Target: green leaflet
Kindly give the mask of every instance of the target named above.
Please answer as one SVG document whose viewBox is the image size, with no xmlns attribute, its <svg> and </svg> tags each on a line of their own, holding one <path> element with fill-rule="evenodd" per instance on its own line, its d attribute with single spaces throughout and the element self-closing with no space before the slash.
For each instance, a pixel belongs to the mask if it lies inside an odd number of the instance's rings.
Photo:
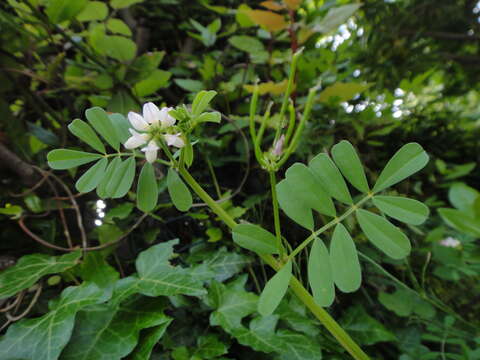
<svg viewBox="0 0 480 360">
<path fill-rule="evenodd" d="M 69 360 L 111 360 L 123 358 L 133 351 L 138 341 L 140 330 L 165 324 L 170 322 L 170 318 L 163 314 L 165 304 L 160 299 L 141 297 L 135 297 L 120 305 L 104 304 L 90 306 L 79 312 L 72 335 L 71 340 L 62 353 L 62 359 Z"/>
<path fill-rule="evenodd" d="M 392 196 L 376 196 L 372 198 L 374 205 L 387 215 L 400 221 L 414 225 L 420 225 L 426 220 L 429 214 L 429 210 L 427 206 L 416 200 L 404 197 Z"/>
<path fill-rule="evenodd" d="M 94 108 L 87 109 L 85 113 L 87 119 L 93 127 L 107 142 L 111 147 L 117 151 L 119 150 L 119 140 L 116 129 L 106 112 L 102 108 L 98 107 L 92 107 Z M 114 36 L 110 37 L 114 39 Z"/>
<path fill-rule="evenodd" d="M 47 155 L 48 164 L 52 169 L 61 170 L 68 169 L 82 165 L 102 158 L 102 155 L 98 154 L 74 150 L 66 149 L 57 149 L 50 151 Z"/>
<path fill-rule="evenodd" d="M 200 115 L 208 106 L 212 99 L 216 96 L 217 92 L 212 90 L 209 91 L 203 90 L 198 93 L 197 94 L 194 99 L 192 105 L 192 113 L 195 117 L 196 116 Z"/>
<path fill-rule="evenodd" d="M 132 185 L 135 174 L 136 162 L 133 156 L 126 160 L 116 165 L 106 187 L 107 196 L 113 198 L 120 198 L 124 196 L 130 189 Z"/>
<path fill-rule="evenodd" d="M 334 161 L 347 180 L 356 188 L 361 192 L 366 193 L 369 191 L 369 187 L 363 167 L 359 157 L 353 146 L 350 142 L 344 140 L 334 146 L 331 151 Z"/>
<path fill-rule="evenodd" d="M 75 184 L 76 189 L 80 192 L 86 193 L 91 191 L 96 188 L 103 178 L 104 177 L 108 161 L 106 158 L 101 159 L 95 164 L 91 167 L 79 178 Z"/>
<path fill-rule="evenodd" d="M 471 217 L 468 213 L 459 210 L 446 208 L 442 208 L 438 210 L 438 211 L 443 220 L 450 226 L 458 230 L 477 237 L 480 237 L 480 219 Z"/>
<path fill-rule="evenodd" d="M 213 334 L 206 334 L 208 335 L 200 336 L 197 340 L 197 344 L 196 349 L 193 355 L 193 358 L 206 359 L 211 359 L 216 358 L 227 353 L 228 351 L 228 346 L 221 341 L 217 335 Z"/>
<path fill-rule="evenodd" d="M 239 224 L 233 228 L 232 232 L 232 236 L 235 243 L 244 248 L 250 250 L 259 254 L 277 254 L 278 250 L 276 244 L 276 240 L 275 236 L 266 230 L 261 227 L 257 225 L 251 224 Z"/>
<path fill-rule="evenodd" d="M 311 209 L 313 209 L 320 213 L 330 216 L 335 216 L 336 211 L 330 196 L 323 190 L 322 185 L 305 165 L 300 163 L 294 163 L 286 172 L 285 179 L 278 183 L 276 188 L 278 196 L 279 203 L 283 211 L 293 220 L 307 229 L 312 230 L 314 225 Z"/>
<path fill-rule="evenodd" d="M 310 286 L 312 289 L 314 299 L 317 304 L 324 307 L 326 306 L 330 306 L 334 300 L 335 294 L 334 284 L 332 274 L 330 259 L 327 248 L 321 239 L 316 238 L 311 249 L 308 261 L 308 279 Z"/>
<path fill-rule="evenodd" d="M 121 114 L 117 113 L 113 113 L 115 114 L 109 114 L 108 116 L 114 127 L 115 127 L 117 136 L 119 140 L 122 144 L 126 142 L 126 141 L 131 135 L 129 131 L 130 127 L 131 129 L 131 125 L 129 122 L 126 117 Z M 110 20 L 114 20 L 116 19 L 112 19 Z"/>
<path fill-rule="evenodd" d="M 81 255 L 80 250 L 60 256 L 50 256 L 42 254 L 35 254 L 23 256 L 15 265 L 1 272 L 0 273 L 0 299 L 7 298 L 15 294 L 24 289 L 28 288 L 37 282 L 43 276 L 56 273 L 61 273 L 76 265 Z"/>
<path fill-rule="evenodd" d="M 147 296 L 167 296 L 181 294 L 195 296 L 199 296 L 205 293 L 202 282 L 194 277 L 190 269 L 171 265 L 169 260 L 173 255 L 173 246 L 178 243 L 178 240 L 172 240 L 151 247 L 141 253 L 135 262 L 138 274 L 120 280 L 116 285 L 115 293 L 117 298 L 123 298 L 131 294 L 138 292 Z"/>
<path fill-rule="evenodd" d="M 56 360 L 69 340 L 74 326 L 75 318 L 77 312 L 86 306 L 103 302 L 108 299 L 105 295 L 103 290 L 99 289 L 95 284 L 84 282 L 81 286 L 69 287 L 64 290 L 57 302 L 53 302 L 49 312 L 42 316 L 37 318 L 24 319 L 11 325 L 8 329 L 7 333 L 0 340 L 0 359 L 6 359 L 45 360 Z"/>
<path fill-rule="evenodd" d="M 85 121 L 79 119 L 75 119 L 72 123 L 68 125 L 68 128 L 71 133 L 81 140 L 86 143 L 99 152 L 105 153 L 105 147 L 95 132 L 88 123 L 84 122 Z"/>
<path fill-rule="evenodd" d="M 353 240 L 345 227 L 340 223 L 338 223 L 334 231 L 330 245 L 330 260 L 333 279 L 336 286 L 343 292 L 347 293 L 356 291 L 360 287 L 362 278 L 361 273 L 361 269 L 355 245 Z"/>
<path fill-rule="evenodd" d="M 263 316 L 267 316 L 273 313 L 285 295 L 291 278 L 292 272 L 292 262 L 288 261 L 267 283 L 265 287 L 260 296 L 258 304 L 258 309 L 259 313 Z"/>
<path fill-rule="evenodd" d="M 470 217 L 475 217 L 477 214 L 475 207 L 475 202 L 479 200 L 480 194 L 477 190 L 463 183 L 455 183 L 450 187 L 448 195 L 449 200 L 454 207 L 461 211 L 469 213 Z"/>
<path fill-rule="evenodd" d="M 52 0 L 48 2 L 48 5 L 45 11 L 48 17 L 54 24 L 58 24 L 65 21 L 70 20 L 80 13 L 88 4 L 87 0 L 70 1 L 56 0 Z"/>
<path fill-rule="evenodd" d="M 116 169 L 120 166 L 121 162 L 121 158 L 119 157 L 115 157 L 108 165 L 104 174 L 103 178 L 96 188 L 96 192 L 99 197 L 103 199 L 109 197 L 109 195 L 107 191 L 107 187 Z"/>
<path fill-rule="evenodd" d="M 428 162 L 429 158 L 427 154 L 418 143 L 408 143 L 398 150 L 389 161 L 381 173 L 373 189 L 374 192 L 378 192 L 401 181 L 422 169 Z"/>
<path fill-rule="evenodd" d="M 401 259 L 405 257 L 410 253 L 411 247 L 409 240 L 405 234 L 383 217 L 365 210 L 359 209 L 356 214 L 359 223 L 362 230 L 370 241 L 378 248 L 391 258 L 396 259 Z"/>
<path fill-rule="evenodd" d="M 193 202 L 191 194 L 188 188 L 174 169 L 170 168 L 169 167 L 167 177 L 167 185 L 169 194 L 173 203 L 178 210 L 184 212 L 189 210 Z"/>
<path fill-rule="evenodd" d="M 157 203 L 158 199 L 158 189 L 157 182 L 155 176 L 153 167 L 150 163 L 146 162 L 143 167 L 140 173 L 138 181 L 137 190 L 137 207 L 141 210 L 145 212 L 152 211 L 155 207 Z"/>
<path fill-rule="evenodd" d="M 346 184 L 340 172 L 327 154 L 321 153 L 313 158 L 309 163 L 309 167 L 313 173 L 321 183 L 323 188 L 326 189 L 327 193 L 338 200 L 349 205 L 353 203 L 352 199 L 349 192 Z"/>
</svg>

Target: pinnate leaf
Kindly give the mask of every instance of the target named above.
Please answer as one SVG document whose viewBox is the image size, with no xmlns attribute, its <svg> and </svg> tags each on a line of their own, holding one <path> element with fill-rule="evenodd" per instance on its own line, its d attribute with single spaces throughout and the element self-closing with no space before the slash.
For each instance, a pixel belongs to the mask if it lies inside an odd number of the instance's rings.
<svg viewBox="0 0 480 360">
<path fill-rule="evenodd" d="M 429 210 L 427 206 L 416 200 L 398 196 L 374 196 L 373 201 L 374 205 L 387 215 L 397 220 L 414 225 L 420 225 L 426 220 L 429 214 Z"/>
<path fill-rule="evenodd" d="M 273 313 L 278 306 L 280 302 L 283 298 L 288 288 L 292 273 L 292 262 L 288 261 L 267 283 L 259 298 L 258 309 L 259 313 L 263 316 L 267 316 Z"/>
<path fill-rule="evenodd" d="M 212 99 L 216 96 L 217 92 L 212 90 L 209 91 L 203 90 L 196 95 L 194 100 L 192 104 L 192 112 L 194 116 L 197 116 L 201 114 L 208 106 Z"/>
<path fill-rule="evenodd" d="M 77 181 L 75 185 L 76 189 L 80 192 L 85 193 L 89 192 L 96 188 L 103 178 L 105 174 L 108 161 L 106 158 L 101 159 L 95 164 L 86 171 Z"/>
<path fill-rule="evenodd" d="M 233 228 L 232 233 L 233 241 L 238 245 L 246 249 L 250 250 L 259 254 L 277 254 L 278 250 L 276 246 L 276 239 L 274 235 L 261 227 L 257 225 L 251 224 L 239 224 Z"/>
<path fill-rule="evenodd" d="M 146 162 L 143 167 L 140 173 L 137 188 L 137 207 L 141 210 L 145 212 L 152 211 L 155 207 L 157 203 L 158 199 L 158 189 L 153 167 L 150 163 Z"/>
<path fill-rule="evenodd" d="M 327 248 L 320 238 L 315 239 L 311 249 L 308 261 L 308 278 L 310 286 L 312 289 L 314 299 L 317 304 L 321 306 L 329 306 L 332 304 L 335 297 L 335 292 L 330 260 Z"/>
<path fill-rule="evenodd" d="M 105 147 L 104 145 L 90 125 L 82 120 L 76 118 L 72 123 L 68 125 L 69 131 L 78 138 L 89 145 L 96 150 L 102 153 L 105 153 Z"/>
<path fill-rule="evenodd" d="M 57 149 L 50 151 L 47 155 L 48 164 L 52 169 L 61 170 L 68 169 L 82 165 L 102 158 L 102 155 L 98 154 L 74 150 L 66 149 Z"/>
<path fill-rule="evenodd" d="M 361 192 L 366 193 L 369 191 L 369 187 L 363 167 L 359 157 L 353 146 L 350 142 L 344 140 L 332 147 L 332 155 L 335 162 L 338 167 L 347 180 L 356 188 Z"/>
<path fill-rule="evenodd" d="M 429 158 L 427 154 L 421 146 L 417 143 L 408 143 L 398 150 L 389 161 L 381 173 L 373 189 L 374 192 L 378 192 L 401 181 L 422 169 L 428 162 Z"/>
<path fill-rule="evenodd" d="M 174 169 L 169 168 L 167 176 L 167 186 L 169 194 L 174 205 L 179 211 L 188 211 L 192 205 L 193 201 L 191 194 L 188 188 Z"/>
<path fill-rule="evenodd" d="M 391 258 L 396 259 L 401 259 L 405 257 L 410 253 L 411 247 L 410 242 L 406 235 L 399 229 L 383 217 L 365 210 L 359 209 L 357 212 L 357 219 L 363 232 L 364 232 L 367 238 L 378 248 Z"/>
<path fill-rule="evenodd" d="M 92 107 L 94 108 L 87 109 L 85 113 L 87 119 L 93 127 L 107 142 L 111 147 L 117 151 L 119 150 L 119 141 L 116 129 L 115 128 L 107 113 L 102 108 L 98 107 Z"/>
</svg>

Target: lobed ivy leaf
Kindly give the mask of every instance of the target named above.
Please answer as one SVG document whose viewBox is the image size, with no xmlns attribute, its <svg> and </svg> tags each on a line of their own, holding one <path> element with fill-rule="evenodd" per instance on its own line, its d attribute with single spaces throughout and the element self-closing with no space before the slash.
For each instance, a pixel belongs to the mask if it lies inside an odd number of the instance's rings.
<svg viewBox="0 0 480 360">
<path fill-rule="evenodd" d="M 330 259 L 327 248 L 321 239 L 317 238 L 313 242 L 308 261 L 308 279 L 313 295 L 315 302 L 322 307 L 329 306 L 333 303 L 335 295 L 334 283 L 333 280 Z"/>
<path fill-rule="evenodd" d="M 353 201 L 349 192 L 346 184 L 341 173 L 327 154 L 322 153 L 316 156 L 310 161 L 309 166 L 310 169 L 320 182 L 329 195 L 340 201 L 349 205 L 353 203 Z"/>
<path fill-rule="evenodd" d="M 167 186 L 169 194 L 174 205 L 178 210 L 184 212 L 189 210 L 192 205 L 193 201 L 191 194 L 188 188 L 174 169 L 170 168 L 169 167 L 167 177 Z"/>
<path fill-rule="evenodd" d="M 57 149 L 50 151 L 47 155 L 48 164 L 52 169 L 61 170 L 68 169 L 82 165 L 102 158 L 102 155 L 98 154 L 80 151 L 67 149 Z"/>
<path fill-rule="evenodd" d="M 165 324 L 170 322 L 170 318 L 163 313 L 165 306 L 163 302 L 158 299 L 142 297 L 135 297 L 119 305 L 109 303 L 90 306 L 78 313 L 71 340 L 62 353 L 62 359 L 69 360 L 111 360 L 123 358 L 132 352 L 138 342 L 140 330 Z"/>
<path fill-rule="evenodd" d="M 238 245 L 246 249 L 250 250 L 259 254 L 277 254 L 278 250 L 276 244 L 276 239 L 274 235 L 261 227 L 257 225 L 251 224 L 239 224 L 233 228 L 232 233 L 233 241 Z"/>
<path fill-rule="evenodd" d="M 1 272 L 0 273 L 0 299 L 7 298 L 14 295 L 20 291 L 28 288 L 34 284 L 42 277 L 50 274 L 61 273 L 71 268 L 77 264 L 81 256 L 80 250 L 60 256 L 51 256 L 43 254 L 34 254 L 21 257 L 15 265 Z"/>
<path fill-rule="evenodd" d="M 427 154 L 421 146 L 417 143 L 408 143 L 398 150 L 389 161 L 381 173 L 375 184 L 373 191 L 378 192 L 401 181 L 422 169 L 428 162 L 429 158 Z"/>
<path fill-rule="evenodd" d="M 172 319 L 170 319 L 158 326 L 143 330 L 142 330 L 138 344 L 130 356 L 130 360 L 149 360 L 151 357 L 151 353 L 154 347 L 163 336 L 167 328 L 171 324 Z"/>
<path fill-rule="evenodd" d="M 362 209 L 358 209 L 356 214 L 360 227 L 370 241 L 378 248 L 391 258 L 396 259 L 402 259 L 410 253 L 411 247 L 410 242 L 406 235 L 399 229 L 383 217 Z"/>
<path fill-rule="evenodd" d="M 372 199 L 375 206 L 387 215 L 397 220 L 414 225 L 420 225 L 426 220 L 429 214 L 429 208 L 425 205 L 417 200 L 396 196 L 377 196 Z"/>
<path fill-rule="evenodd" d="M 71 133 L 81 140 L 86 143 L 99 152 L 104 153 L 106 152 L 104 145 L 90 125 L 82 120 L 78 119 L 74 119 L 72 123 L 68 125 L 68 128 Z"/>
<path fill-rule="evenodd" d="M 332 265 L 332 274 L 335 285 L 343 292 L 347 293 L 356 291 L 360 287 L 362 278 L 360 265 L 355 244 L 347 230 L 341 223 L 338 223 L 334 230 L 330 246 L 330 261 Z"/>
<path fill-rule="evenodd" d="M 86 306 L 101 303 L 108 299 L 103 290 L 98 288 L 95 284 L 85 282 L 79 286 L 66 288 L 62 293 L 59 300 L 51 303 L 50 311 L 41 317 L 35 318 L 24 319 L 11 325 L 8 329 L 6 334 L 0 340 L 0 358 L 7 360 L 21 359 L 26 360 L 56 360 L 68 342 L 71 336 L 77 312 Z"/>
<path fill-rule="evenodd" d="M 291 278 L 292 272 L 292 262 L 288 261 L 266 284 L 260 296 L 258 304 L 258 309 L 259 313 L 263 316 L 267 316 L 273 313 L 278 306 L 285 295 Z"/>
</svg>

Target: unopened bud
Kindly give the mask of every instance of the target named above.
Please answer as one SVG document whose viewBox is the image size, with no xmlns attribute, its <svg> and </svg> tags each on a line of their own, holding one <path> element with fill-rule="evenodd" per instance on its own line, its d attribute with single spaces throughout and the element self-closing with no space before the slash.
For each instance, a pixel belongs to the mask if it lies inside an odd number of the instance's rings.
<svg viewBox="0 0 480 360">
<path fill-rule="evenodd" d="M 283 151 L 283 147 L 285 139 L 285 135 L 282 134 L 280 138 L 275 142 L 272 150 L 272 154 L 275 156 L 279 157 L 282 155 Z"/>
</svg>

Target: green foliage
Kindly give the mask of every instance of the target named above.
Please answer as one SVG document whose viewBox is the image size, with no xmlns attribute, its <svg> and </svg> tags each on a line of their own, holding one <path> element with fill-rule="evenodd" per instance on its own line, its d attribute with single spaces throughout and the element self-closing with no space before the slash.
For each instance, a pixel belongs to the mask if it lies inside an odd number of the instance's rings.
<svg viewBox="0 0 480 360">
<path fill-rule="evenodd" d="M 259 254 L 273 254 L 278 253 L 278 249 L 275 245 L 276 240 L 274 235 L 257 225 L 251 224 L 239 224 L 233 229 L 232 234 L 233 241 L 240 246 L 247 249 L 255 252 Z"/>
<path fill-rule="evenodd" d="M 258 309 L 259 313 L 263 316 L 267 316 L 272 314 L 277 307 L 287 291 L 291 276 L 292 272 L 292 262 L 290 261 L 282 266 L 281 270 L 276 273 L 267 283 L 259 299 L 258 305 Z"/>
</svg>

